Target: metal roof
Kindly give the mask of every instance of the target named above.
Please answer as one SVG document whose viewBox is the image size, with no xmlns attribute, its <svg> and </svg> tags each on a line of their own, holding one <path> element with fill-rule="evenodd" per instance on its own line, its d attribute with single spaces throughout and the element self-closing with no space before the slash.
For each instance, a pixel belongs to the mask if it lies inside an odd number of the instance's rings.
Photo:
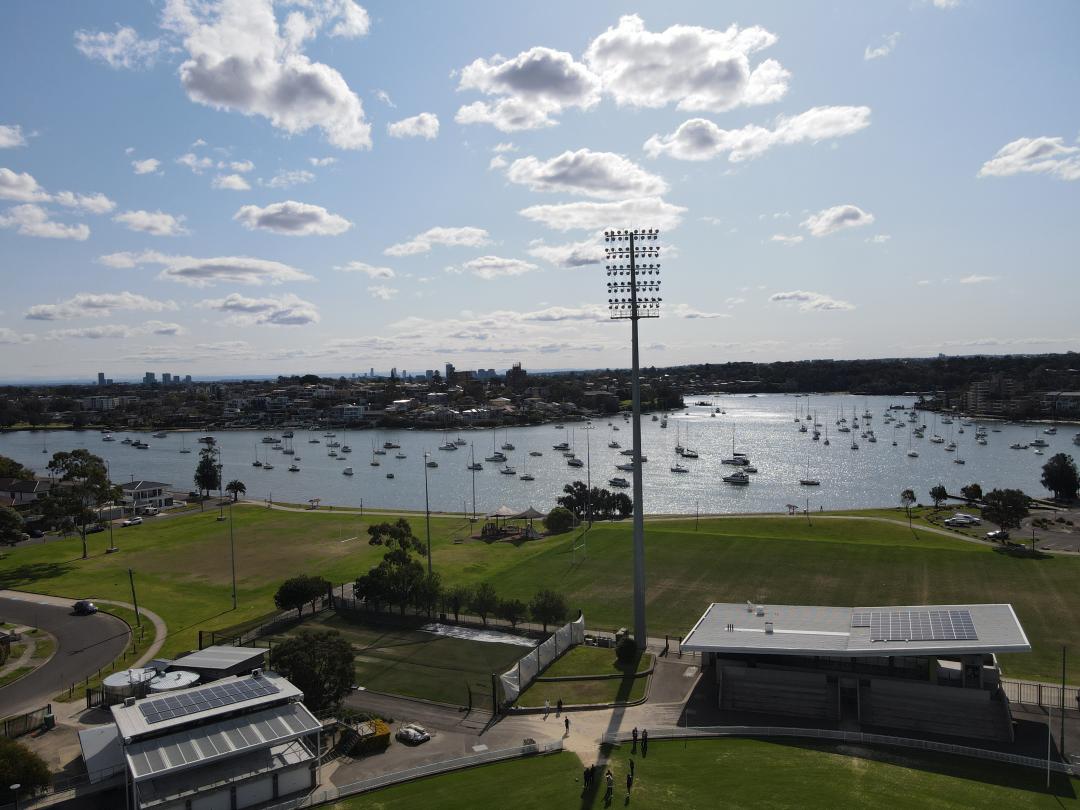
<svg viewBox="0 0 1080 810">
<path fill-rule="evenodd" d="M 251 664 L 251 669 L 260 665 L 266 653 L 266 649 L 226 645 L 213 645 L 173 660 L 172 666 L 185 669 L 217 669 L 222 670 L 229 669 L 241 664 Z"/>
<path fill-rule="evenodd" d="M 126 491 L 138 491 L 152 489 L 166 489 L 170 485 L 160 482 L 140 480 L 127 482 L 121 484 L 121 488 Z"/>
<path fill-rule="evenodd" d="M 1031 646 L 1010 604 L 936 605 L 876 607 L 844 607 L 763 605 L 763 615 L 757 615 L 757 605 L 726 603 L 712 603 L 682 642 L 682 649 L 694 652 L 741 653 L 851 657 L 955 655 L 984 653 L 1029 652 Z M 968 611 L 977 638 L 941 638 L 902 640 L 875 640 L 865 616 L 872 613 L 934 612 L 939 611 Z M 771 623 L 771 632 L 767 632 L 766 623 Z"/>
</svg>

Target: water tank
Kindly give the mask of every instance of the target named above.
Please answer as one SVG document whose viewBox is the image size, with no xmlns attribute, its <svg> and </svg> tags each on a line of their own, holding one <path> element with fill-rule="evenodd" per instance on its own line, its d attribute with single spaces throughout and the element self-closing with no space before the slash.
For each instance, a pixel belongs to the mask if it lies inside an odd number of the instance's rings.
<svg viewBox="0 0 1080 810">
<path fill-rule="evenodd" d="M 151 668 L 133 668 L 111 674 L 102 681 L 106 694 L 119 700 L 133 696 L 140 696 L 145 693 L 146 686 L 157 675 L 157 671 Z"/>
<path fill-rule="evenodd" d="M 200 675 L 194 672 L 182 670 L 177 670 L 160 674 L 150 682 L 150 690 L 155 693 L 165 692 L 189 688 L 198 682 Z"/>
</svg>

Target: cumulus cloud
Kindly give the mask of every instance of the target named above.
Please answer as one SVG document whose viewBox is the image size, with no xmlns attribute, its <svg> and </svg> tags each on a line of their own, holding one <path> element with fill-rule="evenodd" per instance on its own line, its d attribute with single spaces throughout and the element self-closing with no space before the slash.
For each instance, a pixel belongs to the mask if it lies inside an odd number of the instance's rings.
<svg viewBox="0 0 1080 810">
<path fill-rule="evenodd" d="M 132 161 L 132 166 L 135 174 L 140 175 L 156 172 L 160 166 L 160 160 L 153 158 Z"/>
<path fill-rule="evenodd" d="M 959 279 L 959 283 L 964 284 L 979 284 L 988 283 L 996 280 L 996 276 L 980 275 L 974 273 Z"/>
<path fill-rule="evenodd" d="M 388 124 L 387 129 L 390 136 L 396 138 L 421 137 L 430 140 L 435 139 L 438 135 L 440 126 L 437 114 L 426 112 Z"/>
<path fill-rule="evenodd" d="M 7 327 L 0 327 L 0 344 L 7 344 L 5 345 L 32 343 L 36 338 L 31 334 L 21 334 Z"/>
<path fill-rule="evenodd" d="M 527 251 L 529 255 L 547 262 L 557 267 L 569 268 L 602 264 L 605 257 L 604 246 L 597 240 L 589 240 L 552 245 L 547 244 L 542 240 L 534 240 L 530 245 Z"/>
<path fill-rule="evenodd" d="M 670 307 L 670 314 L 683 319 L 699 319 L 708 320 L 732 317 L 725 313 L 718 313 L 699 310 L 687 304 L 683 303 Z"/>
<path fill-rule="evenodd" d="M 804 237 L 800 235 L 790 235 L 777 233 L 771 236 L 770 241 L 779 243 L 790 246 L 796 245 L 800 243 L 804 240 Z"/>
<path fill-rule="evenodd" d="M 0 148 L 13 148 L 25 146 L 27 142 L 23 133 L 20 125 L 0 125 Z"/>
<path fill-rule="evenodd" d="M 730 162 L 737 162 L 758 157 L 775 146 L 809 142 L 814 143 L 853 134 L 869 126 L 871 109 L 864 106 L 824 106 L 812 108 L 798 115 L 778 118 L 772 129 L 751 124 L 738 129 L 726 130 L 705 119 L 696 118 L 685 121 L 670 135 L 652 135 L 644 145 L 645 152 L 653 158 L 664 155 L 683 160 L 700 161 L 714 158 L 726 153 Z"/>
<path fill-rule="evenodd" d="M 623 156 L 609 152 L 597 152 L 585 148 L 575 151 L 567 151 L 547 161 L 530 156 L 515 160 L 505 174 L 511 182 L 524 185 L 533 191 L 570 193 L 607 199 L 624 199 L 628 197 L 646 197 L 662 195 L 668 191 L 668 184 L 660 177 L 650 173 Z"/>
<path fill-rule="evenodd" d="M 151 66 L 165 49 L 160 39 L 142 39 L 132 27 L 118 26 L 116 32 L 77 30 L 74 35 L 75 48 L 90 59 L 104 62 L 113 68 L 137 69 Z"/>
<path fill-rule="evenodd" d="M 160 211 L 130 210 L 121 213 L 113 218 L 115 222 L 125 225 L 129 230 L 146 233 L 157 236 L 176 236 L 188 234 L 182 223 L 187 219 L 182 215 L 176 216 Z"/>
<path fill-rule="evenodd" d="M 394 278 L 396 275 L 393 269 L 386 267 L 375 266 L 359 261 L 352 261 L 343 265 L 337 266 L 334 269 L 344 272 L 355 272 L 364 274 L 373 279 L 387 279 Z"/>
<path fill-rule="evenodd" d="M 1080 180 L 1080 147 L 1066 145 L 1063 138 L 1042 136 L 1033 138 L 1023 137 L 1008 143 L 997 152 L 995 156 L 983 164 L 978 173 L 978 177 L 1003 177 L 1023 173 L 1040 173 L 1049 174 L 1063 180 Z"/>
<path fill-rule="evenodd" d="M 68 225 L 51 220 L 47 210 L 36 204 L 24 204 L 13 207 L 0 216 L 0 228 L 11 228 L 21 235 L 41 238 L 68 239 L 84 242 L 90 235 L 90 228 L 84 224 Z"/>
<path fill-rule="evenodd" d="M 864 52 L 864 59 L 868 61 L 884 57 L 890 54 L 894 49 L 900 37 L 900 32 L 894 32 L 885 36 L 880 44 L 872 48 L 868 45 Z"/>
<path fill-rule="evenodd" d="M 657 197 L 646 197 L 613 202 L 580 202 L 534 206 L 518 211 L 521 215 L 555 230 L 585 229 L 594 231 L 609 228 L 644 226 L 652 228 L 669 229 L 677 227 L 686 208 L 668 203 Z"/>
<path fill-rule="evenodd" d="M 270 188 L 288 188 L 292 186 L 311 183 L 315 180 L 315 176 L 312 172 L 305 170 L 281 170 L 274 177 L 264 183 L 260 181 L 260 184 Z"/>
<path fill-rule="evenodd" d="M 319 235 L 339 235 L 352 227 L 352 223 L 343 217 L 329 212 L 323 207 L 289 200 L 269 205 L 263 208 L 253 205 L 242 206 L 233 217 L 249 229 L 264 229 L 280 234 L 296 236 Z"/>
<path fill-rule="evenodd" d="M 205 287 L 220 283 L 237 283 L 258 286 L 266 284 L 275 285 L 287 282 L 313 280 L 312 276 L 291 266 L 279 262 L 248 257 L 235 257 L 231 256 L 204 258 L 165 254 L 155 251 L 144 251 L 140 253 L 124 252 L 103 255 L 97 260 L 102 264 L 116 268 L 129 268 L 148 265 L 157 265 L 163 267 L 158 277 L 164 280 L 171 280 L 197 287 Z"/>
<path fill-rule="evenodd" d="M 538 269 L 536 265 L 522 260 L 502 257 L 491 255 L 486 255 L 464 262 L 460 268 L 455 267 L 447 268 L 449 272 L 459 273 L 468 272 L 482 279 L 489 280 L 501 277 L 518 276 Z"/>
<path fill-rule="evenodd" d="M 648 32 L 640 15 L 627 15 L 592 41 L 585 52 L 584 61 L 619 105 L 659 108 L 674 102 L 679 110 L 721 112 L 740 106 L 776 102 L 786 94 L 790 74 L 775 59 L 764 60 L 755 67 L 751 66 L 750 56 L 772 45 L 778 40 L 774 34 L 758 26 L 741 29 L 733 24 L 723 31 L 694 26 L 674 25 L 662 32 Z"/>
<path fill-rule="evenodd" d="M 785 292 L 779 292 L 770 296 L 769 301 L 778 303 L 794 305 L 801 311 L 826 311 L 851 310 L 855 308 L 853 304 L 816 292 L 797 290 Z"/>
<path fill-rule="evenodd" d="M 116 203 L 101 193 L 87 195 L 79 194 L 69 191 L 60 191 L 53 197 L 53 201 L 63 206 L 94 214 L 104 214 L 110 212 L 116 207 Z"/>
<path fill-rule="evenodd" d="M 275 127 L 294 135 L 318 127 L 332 145 L 344 149 L 371 148 L 370 126 L 366 121 L 362 103 L 337 70 L 325 64 L 312 61 L 303 51 L 305 42 L 327 27 L 330 35 L 350 38 L 365 35 L 371 23 L 365 10 L 350 0 L 327 0 L 303 4 L 307 12 L 292 10 L 280 29 L 270 0 L 228 0 L 217 7 L 190 0 L 172 0 L 165 9 L 165 26 L 182 35 L 189 57 L 179 68 L 181 83 L 191 100 L 219 110 L 235 110 L 246 115 L 266 117 Z"/>
<path fill-rule="evenodd" d="M 210 299 L 201 301 L 198 306 L 229 314 L 229 322 L 240 325 L 300 326 L 318 323 L 321 319 L 316 305 L 289 293 L 279 297 L 250 298 L 234 293 L 222 299 Z"/>
<path fill-rule="evenodd" d="M 430 252 L 435 245 L 473 247 L 482 246 L 490 243 L 489 234 L 485 229 L 469 226 L 457 227 L 445 227 L 437 226 L 417 235 L 408 241 L 392 245 L 384 250 L 384 255 L 397 256 L 415 255 Z"/>
<path fill-rule="evenodd" d="M 199 174 L 208 169 L 213 168 L 214 162 L 210 157 L 200 157 L 190 152 L 176 158 L 175 162 L 188 168 L 195 174 Z"/>
<path fill-rule="evenodd" d="M 34 177 L 28 173 L 17 173 L 7 168 L 0 168 L 0 199 L 5 199 L 30 203 L 47 201 L 50 195 L 39 185 Z"/>
<path fill-rule="evenodd" d="M 512 142 L 499 142 L 493 147 L 491 151 L 498 154 L 518 151 L 518 147 Z"/>
<path fill-rule="evenodd" d="M 508 161 L 502 154 L 497 154 L 491 158 L 488 168 L 490 170 L 502 169 L 508 165 Z"/>
<path fill-rule="evenodd" d="M 891 234 L 878 234 L 870 237 L 866 240 L 868 243 L 875 244 L 884 244 L 888 242 L 891 238 Z"/>
<path fill-rule="evenodd" d="M 78 293 L 66 300 L 55 304 L 41 304 L 32 306 L 26 311 L 25 318 L 33 320 L 67 320 L 85 317 L 109 317 L 115 310 L 126 310 L 159 312 L 178 309 L 176 302 L 155 300 L 141 295 L 125 291 L 118 293 Z"/>
<path fill-rule="evenodd" d="M 337 158 L 333 157 L 323 157 L 319 158 L 313 157 L 309 157 L 308 160 L 310 164 L 314 167 L 320 168 L 330 166 L 337 162 Z"/>
<path fill-rule="evenodd" d="M 391 300 L 398 294 L 399 290 L 387 285 L 374 285 L 367 288 L 370 295 L 375 298 L 385 301 Z"/>
<path fill-rule="evenodd" d="M 801 223 L 802 227 L 808 229 L 813 236 L 818 237 L 826 236 L 841 230 L 868 225 L 874 222 L 873 215 L 853 205 L 845 204 L 825 209 L 809 217 Z"/>
<path fill-rule="evenodd" d="M 243 160 L 239 161 L 231 161 L 226 165 L 235 172 L 245 173 L 250 172 L 255 169 L 255 164 L 249 160 Z M 219 168 L 225 168 L 225 164 L 219 164 Z"/>
<path fill-rule="evenodd" d="M 147 335 L 176 336 L 184 334 L 186 330 L 179 324 L 152 320 L 136 326 L 113 324 L 88 327 L 81 327 L 51 330 L 44 335 L 47 340 L 77 339 L 121 339 Z"/>
<path fill-rule="evenodd" d="M 211 183 L 212 187 L 216 189 L 229 190 L 249 190 L 251 187 L 244 177 L 239 174 L 217 175 Z"/>
</svg>

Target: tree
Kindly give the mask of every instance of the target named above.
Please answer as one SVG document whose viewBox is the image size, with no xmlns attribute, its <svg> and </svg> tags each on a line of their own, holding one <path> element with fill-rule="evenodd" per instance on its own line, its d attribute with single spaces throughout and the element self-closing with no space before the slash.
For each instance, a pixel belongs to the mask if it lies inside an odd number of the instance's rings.
<svg viewBox="0 0 1080 810">
<path fill-rule="evenodd" d="M 978 501 L 982 499 L 983 493 L 981 486 L 977 482 L 961 487 L 961 494 L 970 501 Z"/>
<path fill-rule="evenodd" d="M 0 736 L 0 783 L 7 794 L 12 792 L 6 789 L 12 785 L 18 784 L 22 793 L 29 793 L 38 788 L 47 786 L 52 779 L 47 763 L 37 754 L 22 744 Z"/>
<path fill-rule="evenodd" d="M 494 613 L 499 601 L 494 586 L 486 582 L 480 584 L 475 590 L 469 603 L 469 608 L 475 613 L 480 616 L 484 625 L 486 626 L 488 615 Z"/>
<path fill-rule="evenodd" d="M 298 618 L 302 618 L 302 611 L 304 606 L 311 603 L 314 611 L 314 603 L 329 592 L 330 584 L 326 579 L 316 576 L 310 576 L 305 574 L 285 580 L 274 595 L 274 603 L 280 610 L 294 609 L 298 610 Z"/>
<path fill-rule="evenodd" d="M 559 534 L 570 530 L 573 526 L 575 518 L 573 513 L 565 507 L 560 506 L 552 509 L 544 519 L 543 522 L 546 529 L 553 534 Z"/>
<path fill-rule="evenodd" d="M 413 595 L 414 605 L 417 609 L 425 612 L 430 619 L 442 595 L 442 587 L 441 576 L 437 571 L 432 573 L 423 575 L 417 584 Z"/>
<path fill-rule="evenodd" d="M 915 504 L 917 500 L 913 490 L 911 489 L 906 489 L 901 492 L 900 497 L 901 504 L 905 507 L 909 521 L 909 527 L 911 524 L 911 507 Z"/>
<path fill-rule="evenodd" d="M 14 545 L 23 539 L 23 518 L 14 510 L 7 507 L 0 507 L 0 544 L 10 545 Z"/>
<path fill-rule="evenodd" d="M 1002 529 L 1019 528 L 1021 524 L 1021 520 L 1029 514 L 1028 507 L 1028 498 L 1022 491 L 1014 489 L 995 489 L 984 495 L 984 505 L 981 510 L 982 516 Z"/>
<path fill-rule="evenodd" d="M 349 692 L 354 684 L 354 652 L 351 644 L 335 630 L 314 631 L 302 630 L 298 635 L 281 643 L 273 649 L 271 663 L 274 669 L 286 677 L 303 692 L 305 705 L 315 713 L 331 712 Z"/>
<path fill-rule="evenodd" d="M 421 554 L 426 554 L 428 548 L 424 542 L 415 536 L 408 521 L 400 517 L 395 523 L 386 522 L 370 525 L 367 530 L 369 537 L 369 545 L 383 545 L 390 549 L 397 548 L 407 552 L 411 551 Z"/>
<path fill-rule="evenodd" d="M 584 516 L 590 499 L 590 491 L 583 481 L 576 481 L 571 484 L 565 485 L 563 490 L 565 494 L 557 499 L 557 504 L 568 510 L 580 521 Z"/>
<path fill-rule="evenodd" d="M 79 527 L 83 548 L 83 559 L 87 559 L 86 526 L 98 520 L 98 510 L 105 502 L 118 500 L 123 490 L 112 485 L 109 480 L 105 461 L 85 449 L 55 453 L 48 465 L 49 472 L 60 479 L 60 484 L 51 488 L 48 496 L 42 503 L 44 513 L 55 521 L 68 521 L 72 525 Z"/>
<path fill-rule="evenodd" d="M 528 606 L 522 601 L 518 599 L 507 599 L 505 600 L 500 600 L 495 611 L 495 615 L 499 618 L 510 623 L 513 628 L 528 616 Z"/>
<path fill-rule="evenodd" d="M 940 484 L 931 488 L 929 495 L 936 509 L 940 508 L 941 504 L 945 502 L 948 498 L 948 494 L 944 485 Z"/>
<path fill-rule="evenodd" d="M 1078 475 L 1077 467 L 1072 457 L 1064 453 L 1058 453 L 1044 464 L 1042 470 L 1041 482 L 1044 487 L 1054 493 L 1055 499 L 1066 501 L 1076 499 L 1080 486 L 1080 475 Z"/>
<path fill-rule="evenodd" d="M 565 598 L 561 594 L 545 589 L 535 595 L 529 605 L 530 614 L 533 620 L 542 623 L 545 634 L 549 624 L 558 624 L 566 619 L 569 611 Z"/>
<path fill-rule="evenodd" d="M 0 456 L 0 478 L 15 478 L 21 480 L 31 480 L 35 477 L 33 471 L 25 467 L 18 462 L 10 458 L 4 456 Z"/>
<path fill-rule="evenodd" d="M 204 493 L 205 497 L 209 497 L 211 490 L 219 488 L 221 481 L 220 471 L 215 454 L 215 449 L 211 444 L 200 450 L 200 458 L 194 476 L 194 481 L 199 490 Z"/>
<path fill-rule="evenodd" d="M 455 623 L 458 622 L 460 612 L 469 604 L 472 598 L 472 590 L 465 586 L 455 586 L 446 592 L 444 598 L 445 604 L 449 611 L 453 614 Z"/>
<path fill-rule="evenodd" d="M 240 495 L 246 494 L 246 487 L 244 483 L 238 479 L 234 479 L 225 486 L 225 491 L 232 495 L 234 502 L 237 501 Z"/>
</svg>

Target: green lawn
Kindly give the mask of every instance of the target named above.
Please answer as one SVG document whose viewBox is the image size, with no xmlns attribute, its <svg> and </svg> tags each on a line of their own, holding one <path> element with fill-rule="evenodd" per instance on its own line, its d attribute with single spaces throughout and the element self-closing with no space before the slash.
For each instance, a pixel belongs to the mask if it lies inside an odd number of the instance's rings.
<svg viewBox="0 0 1080 810">
<path fill-rule="evenodd" d="M 535 682 L 515 701 L 516 705 L 527 707 L 541 707 L 547 699 L 550 706 L 555 707 L 560 699 L 567 705 L 576 705 L 618 703 L 628 703 L 643 699 L 650 676 L 627 676 L 617 679 L 560 681 L 556 682 Z"/>
<path fill-rule="evenodd" d="M 978 807 L 1015 809 L 1080 807 L 1077 781 L 1056 776 L 1048 794 L 1042 772 L 957 757 L 936 756 L 928 758 L 904 751 L 860 751 L 861 756 L 837 753 L 834 749 L 763 741 L 735 740 L 651 742 L 647 758 L 635 756 L 635 779 L 629 806 L 639 808 L 706 810 L 718 807 L 745 808 L 796 808 L 881 807 L 947 810 Z M 602 773 L 598 790 L 582 795 L 582 765 L 574 754 L 562 753 L 491 765 L 399 785 L 334 804 L 335 810 L 405 810 L 417 807 L 445 809 L 486 807 L 594 809 L 604 807 Z M 629 747 L 613 748 L 609 764 L 615 779 L 614 806 L 623 807 Z"/>
<path fill-rule="evenodd" d="M 622 666 L 616 659 L 614 649 L 577 645 L 562 656 L 540 674 L 544 677 L 560 677 L 622 674 L 630 671 L 643 672 L 653 665 L 655 657 L 651 654 L 638 655 L 634 666 Z"/>
<path fill-rule="evenodd" d="M 1067 620 L 1080 610 L 1080 557 L 1012 558 L 985 546 L 901 526 L 862 520 L 807 520 L 783 516 L 702 520 L 696 532 L 693 519 L 650 522 L 646 526 L 649 627 L 652 635 L 684 635 L 711 601 L 870 605 L 1012 601 L 1033 645 L 1034 653 L 1002 657 L 1008 676 L 1057 680 L 1061 645 L 1080 650 L 1080 624 Z M 212 510 L 156 520 L 115 532 L 120 553 L 104 555 L 107 533 L 90 536 L 91 559 L 80 560 L 80 541 L 73 539 L 13 549 L 0 558 L 0 586 L 41 591 L 73 598 L 103 598 L 131 601 L 126 569 L 133 568 L 140 604 L 158 612 L 170 626 L 164 656 L 197 647 L 197 631 L 233 625 L 273 611 L 272 595 L 281 580 L 300 572 L 322 575 L 335 583 L 349 581 L 372 566 L 384 550 L 367 545 L 366 528 L 372 517 L 327 512 L 293 513 L 243 506 L 235 509 L 239 609 L 230 607 L 228 524 L 218 523 Z M 462 518 L 432 518 L 434 564 L 446 584 L 492 582 L 501 596 L 529 600 L 538 589 L 549 586 L 564 593 L 572 610 L 583 608 L 588 626 L 611 629 L 628 624 L 633 611 L 630 523 L 596 525 L 589 535 L 587 558 L 574 563 L 570 548 L 576 536 L 567 535 L 521 544 L 452 541 L 468 531 Z M 1080 682 L 1080 667 L 1072 666 L 1069 682 Z"/>
<path fill-rule="evenodd" d="M 22 666 L 9 671 L 0 677 L 0 687 L 5 686 L 17 680 L 36 669 L 36 666 Z"/>
<path fill-rule="evenodd" d="M 337 629 L 351 641 L 356 655 L 356 683 L 368 689 L 460 705 L 467 705 L 469 689 L 473 695 L 474 704 L 490 709 L 491 673 L 508 670 L 529 649 L 515 645 L 469 641 L 441 636 L 415 629 L 365 624 L 340 615 L 304 622 L 303 629 Z"/>
</svg>

